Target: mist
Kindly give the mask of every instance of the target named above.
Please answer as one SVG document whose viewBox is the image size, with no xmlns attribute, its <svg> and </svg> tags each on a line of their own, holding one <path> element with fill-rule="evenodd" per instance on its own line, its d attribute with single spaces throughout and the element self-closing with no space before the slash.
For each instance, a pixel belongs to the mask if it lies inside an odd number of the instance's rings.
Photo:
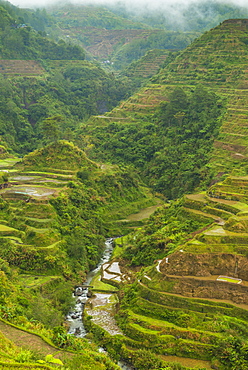
<svg viewBox="0 0 248 370">
<path fill-rule="evenodd" d="M 204 0 L 147 0 L 120 0 L 74 0 L 66 1 L 56 0 L 10 0 L 9 2 L 14 5 L 23 8 L 39 8 L 46 7 L 54 5 L 61 5 L 70 3 L 78 5 L 78 4 L 85 5 L 93 4 L 94 5 L 106 5 L 123 4 L 128 10 L 149 9 L 155 10 L 158 9 L 174 9 L 179 7 L 184 8 L 191 5 L 203 2 Z M 220 3 L 224 4 L 240 6 L 248 8 L 248 4 L 247 0 L 215 0 L 214 3 Z"/>
</svg>

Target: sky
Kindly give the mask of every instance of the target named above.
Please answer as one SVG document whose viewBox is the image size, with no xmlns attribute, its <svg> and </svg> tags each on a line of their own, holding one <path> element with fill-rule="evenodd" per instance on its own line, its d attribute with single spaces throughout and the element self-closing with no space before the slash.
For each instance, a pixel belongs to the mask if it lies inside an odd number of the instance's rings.
<svg viewBox="0 0 248 370">
<path fill-rule="evenodd" d="M 177 5 L 186 6 L 190 4 L 196 3 L 202 1 L 200 0 L 141 0 L 84 0 L 70 0 L 71 3 L 78 4 L 107 4 L 105 3 L 112 4 L 118 2 L 124 2 L 128 8 L 145 6 L 147 8 L 151 7 L 160 9 L 158 8 L 164 7 L 171 6 L 175 7 Z M 58 3 L 62 3 L 62 0 L 8 0 L 11 4 L 21 7 L 26 7 L 33 8 L 47 6 Z M 223 3 L 239 5 L 248 7 L 248 0 L 213 0 L 217 2 L 215 3 L 221 2 Z"/>
</svg>

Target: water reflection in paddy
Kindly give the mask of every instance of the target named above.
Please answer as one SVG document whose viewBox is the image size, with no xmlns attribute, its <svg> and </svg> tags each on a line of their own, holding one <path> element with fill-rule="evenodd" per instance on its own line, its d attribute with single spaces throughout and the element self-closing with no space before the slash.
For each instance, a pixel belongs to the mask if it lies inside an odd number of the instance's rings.
<svg viewBox="0 0 248 370">
<path fill-rule="evenodd" d="M 11 181 L 26 182 L 26 181 L 30 182 L 41 183 L 50 183 L 59 184 L 63 184 L 66 182 L 64 181 L 63 181 L 55 179 L 42 177 L 32 176 L 23 176 L 19 175 L 21 176 L 15 176 L 10 178 Z"/>
<path fill-rule="evenodd" d="M 38 187 L 32 186 L 13 186 L 10 188 L 8 188 L 1 190 L 1 193 L 15 194 L 19 194 L 28 195 L 34 197 L 45 197 L 50 196 L 56 193 L 56 189 L 46 188 L 47 187 L 42 187 L 36 186 Z"/>
</svg>

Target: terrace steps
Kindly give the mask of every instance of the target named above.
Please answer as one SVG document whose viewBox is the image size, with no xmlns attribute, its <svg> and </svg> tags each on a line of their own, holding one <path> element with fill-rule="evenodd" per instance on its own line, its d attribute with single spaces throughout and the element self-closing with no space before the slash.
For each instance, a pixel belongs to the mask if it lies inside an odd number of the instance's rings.
<svg viewBox="0 0 248 370">
<path fill-rule="evenodd" d="M 43 68 L 40 64 L 40 63 L 34 60 L 0 60 L 0 74 L 11 76 L 15 75 L 22 76 L 36 76 L 44 74 L 45 70 Z"/>
<path fill-rule="evenodd" d="M 159 281 L 155 275 L 159 273 L 154 268 L 151 280 L 148 280 L 143 277 L 137 288 L 138 294 L 138 298 L 132 309 L 128 311 L 129 324 L 125 327 L 126 333 L 126 344 L 130 350 L 134 350 L 140 346 L 142 341 L 142 348 L 146 348 L 146 344 L 159 356 L 166 351 L 166 355 L 182 356 L 189 358 L 196 358 L 207 361 L 211 359 L 211 355 L 216 343 L 222 338 L 222 332 L 225 325 L 235 325 L 238 316 L 240 324 L 245 326 L 244 318 L 248 315 L 246 310 L 242 305 L 234 304 L 229 301 L 215 299 L 211 300 L 207 299 L 200 299 L 196 297 L 184 297 L 180 294 L 171 294 L 159 286 Z M 248 328 L 246 324 L 245 334 L 243 335 L 248 336 Z M 225 320 L 223 321 L 223 312 L 225 312 Z M 211 368 L 210 363 L 207 364 L 209 369 Z"/>
</svg>

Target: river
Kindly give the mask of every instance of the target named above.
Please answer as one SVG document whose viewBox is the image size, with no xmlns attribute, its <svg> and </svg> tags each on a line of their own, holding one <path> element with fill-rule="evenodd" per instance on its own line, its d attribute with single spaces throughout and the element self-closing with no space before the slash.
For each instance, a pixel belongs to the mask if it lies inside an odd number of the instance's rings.
<svg viewBox="0 0 248 370">
<path fill-rule="evenodd" d="M 100 270 L 103 265 L 110 261 L 114 247 L 112 238 L 110 238 L 105 241 L 105 247 L 102 258 L 96 268 L 88 273 L 86 279 L 85 283 L 81 286 L 76 288 L 74 294 L 76 301 L 73 311 L 68 314 L 67 319 L 68 324 L 69 328 L 68 333 L 79 337 L 84 338 L 87 333 L 82 320 L 83 313 L 85 305 L 88 299 L 89 287 L 92 280 L 95 276 Z M 179 363 L 183 366 L 196 367 L 202 366 L 207 369 L 211 369 L 211 364 L 207 361 L 203 361 L 189 358 L 185 358 L 176 356 L 164 356 L 165 361 L 170 361 Z M 134 220 L 146 218 L 159 206 L 150 207 L 141 211 L 141 212 L 132 216 L 136 219 Z M 120 361 L 118 364 L 122 370 L 134 370 L 134 368 L 128 364 L 124 362 Z M 112 270 L 116 266 L 114 261 L 111 265 Z M 99 348 L 99 352 L 105 352 L 103 348 Z M 99 300 L 101 299 L 97 296 L 101 293 L 97 293 L 95 297 Z M 101 311 L 98 312 L 102 317 Z M 109 329 L 110 334 L 114 335 Z M 157 268 L 159 272 L 159 263 Z"/>
<path fill-rule="evenodd" d="M 114 247 L 112 238 L 110 238 L 105 241 L 105 247 L 103 255 L 99 263 L 96 268 L 88 273 L 84 285 L 76 287 L 73 295 L 76 300 L 76 303 L 73 310 L 67 315 L 67 320 L 69 327 L 68 333 L 82 338 L 87 334 L 86 330 L 83 323 L 82 319 L 85 303 L 87 302 L 88 298 L 89 287 L 91 282 L 93 278 L 100 270 L 103 264 L 107 263 L 110 260 Z M 133 370 L 133 367 L 131 367 L 124 362 L 119 360 L 118 364 L 122 370 Z M 98 351 L 104 351 L 101 347 Z"/>
<path fill-rule="evenodd" d="M 112 238 L 110 238 L 105 241 L 105 247 L 102 258 L 96 268 L 88 273 L 86 279 L 85 283 L 81 286 L 76 287 L 73 295 L 76 300 L 76 303 L 73 309 L 67 316 L 67 321 L 69 328 L 68 333 L 82 338 L 86 336 L 87 333 L 82 320 L 83 313 L 85 305 L 88 299 L 89 287 L 91 282 L 94 277 L 100 270 L 102 266 L 110 260 L 114 247 Z M 132 216 L 136 220 L 141 220 L 150 216 L 155 210 L 159 205 L 158 203 L 156 206 L 149 207 L 142 210 L 138 213 L 130 216 L 129 215 L 130 221 Z M 133 370 L 133 368 L 123 362 L 119 362 L 118 364 L 122 370 Z"/>
<path fill-rule="evenodd" d="M 77 287 L 76 288 L 73 295 L 76 300 L 76 303 L 73 310 L 67 316 L 67 320 L 69 327 L 68 333 L 74 335 L 78 337 L 85 337 L 86 331 L 83 323 L 82 318 L 83 313 L 85 304 L 88 299 L 89 286 L 93 278 L 100 270 L 102 265 L 110 260 L 113 250 L 113 240 L 114 239 L 110 238 L 105 241 L 105 247 L 102 258 L 96 268 L 88 273 L 86 279 L 85 283 L 81 286 Z"/>
</svg>

